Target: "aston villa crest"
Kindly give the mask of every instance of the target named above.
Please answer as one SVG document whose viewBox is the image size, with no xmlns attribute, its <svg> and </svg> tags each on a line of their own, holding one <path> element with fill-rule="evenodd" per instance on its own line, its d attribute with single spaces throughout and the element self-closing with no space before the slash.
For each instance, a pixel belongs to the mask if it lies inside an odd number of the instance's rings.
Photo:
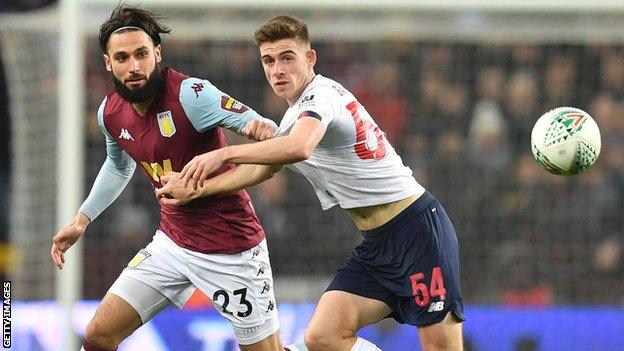
<svg viewBox="0 0 624 351">
<path fill-rule="evenodd" d="M 160 131 L 161 135 L 165 137 L 170 137 L 176 133 L 176 129 L 171 111 L 166 111 L 157 114 L 157 118 Z"/>
</svg>

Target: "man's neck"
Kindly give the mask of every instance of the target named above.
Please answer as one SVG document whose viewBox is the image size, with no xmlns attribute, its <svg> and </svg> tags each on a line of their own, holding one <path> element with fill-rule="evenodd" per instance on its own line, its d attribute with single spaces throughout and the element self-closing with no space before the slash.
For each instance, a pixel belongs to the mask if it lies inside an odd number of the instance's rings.
<svg viewBox="0 0 624 351">
<path fill-rule="evenodd" d="M 154 97 L 153 97 L 148 100 L 149 101 L 138 103 L 133 103 L 132 105 L 135 110 L 139 115 L 144 116 L 149 108 L 154 99 Z"/>
<path fill-rule="evenodd" d="M 312 72 L 306 83 L 305 83 L 301 89 L 301 91 L 297 94 L 295 98 L 292 99 L 292 101 L 288 100 L 287 101 L 288 105 L 291 106 L 299 99 L 308 86 L 314 79 L 316 75 L 314 72 Z"/>
</svg>

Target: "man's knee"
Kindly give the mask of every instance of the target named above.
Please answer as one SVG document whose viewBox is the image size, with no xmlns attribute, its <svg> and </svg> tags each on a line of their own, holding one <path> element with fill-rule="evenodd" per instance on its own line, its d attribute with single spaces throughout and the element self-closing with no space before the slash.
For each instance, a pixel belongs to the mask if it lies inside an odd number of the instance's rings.
<svg viewBox="0 0 624 351">
<path fill-rule="evenodd" d="M 308 329 L 304 336 L 304 342 L 309 351 L 326 350 L 330 348 L 332 344 L 330 336 L 326 335 L 322 333 L 317 333 L 316 331 Z"/>
<path fill-rule="evenodd" d="M 419 334 L 424 351 L 461 351 L 463 348 L 462 323 L 448 317 L 443 322 L 419 329 Z"/>
<path fill-rule="evenodd" d="M 463 349 L 462 341 L 456 338 L 454 339 L 440 339 L 431 341 L 423 344 L 423 350 L 428 351 L 462 351 Z"/>
<path fill-rule="evenodd" d="M 117 335 L 111 328 L 107 328 L 104 324 L 99 322 L 98 320 L 94 318 L 88 323 L 85 334 L 85 342 L 93 347 L 104 350 L 115 350 L 119 344 L 123 340 L 123 336 Z"/>
<path fill-rule="evenodd" d="M 347 331 L 331 330 L 309 326 L 304 336 L 304 342 L 309 351 L 322 351 L 327 350 L 342 349 L 343 345 L 349 342 L 349 340 L 355 336 L 354 331 Z"/>
</svg>

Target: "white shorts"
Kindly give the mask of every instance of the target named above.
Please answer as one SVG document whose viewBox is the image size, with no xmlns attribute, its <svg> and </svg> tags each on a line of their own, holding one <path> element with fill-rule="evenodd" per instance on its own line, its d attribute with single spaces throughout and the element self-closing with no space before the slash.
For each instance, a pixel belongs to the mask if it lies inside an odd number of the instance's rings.
<svg viewBox="0 0 624 351">
<path fill-rule="evenodd" d="M 139 281 L 150 286 L 164 296 L 179 308 L 183 306 L 197 288 L 212 299 L 215 307 L 233 326 L 236 337 L 240 344 L 251 344 L 260 341 L 274 333 L 279 329 L 272 274 L 266 240 L 246 251 L 235 254 L 204 254 L 179 247 L 159 229 L 149 244 L 138 252 L 108 291 L 121 297 L 137 310 L 144 323 L 163 308 L 157 298 L 133 282 Z"/>
</svg>

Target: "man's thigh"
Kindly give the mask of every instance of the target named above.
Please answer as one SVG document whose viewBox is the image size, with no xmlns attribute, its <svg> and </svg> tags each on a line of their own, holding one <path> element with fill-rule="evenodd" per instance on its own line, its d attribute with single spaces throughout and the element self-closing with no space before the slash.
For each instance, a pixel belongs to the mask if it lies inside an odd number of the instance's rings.
<svg viewBox="0 0 624 351">
<path fill-rule="evenodd" d="M 87 328 L 87 337 L 91 337 L 95 334 L 101 337 L 111 337 L 117 340 L 123 340 L 131 334 L 143 324 L 138 313 L 130 304 L 120 297 L 113 294 L 107 293 L 97 309 L 94 317 Z"/>
<path fill-rule="evenodd" d="M 277 308 L 273 286 L 273 279 L 266 241 L 264 240 L 256 246 L 246 251 L 236 254 L 204 254 L 185 250 L 189 264 L 188 276 L 192 283 L 204 293 L 213 300 L 213 305 L 223 316 L 231 322 L 239 345 L 253 345 L 269 338 L 266 342 L 271 343 L 270 337 L 279 330 L 279 321 L 277 317 Z"/>
<path fill-rule="evenodd" d="M 279 334 L 280 333 L 276 332 L 271 335 L 258 342 L 249 345 L 245 345 L 239 344 L 241 351 L 283 351 L 283 347 L 279 338 Z"/>
<path fill-rule="evenodd" d="M 349 337 L 356 331 L 363 327 L 377 322 L 385 318 L 392 313 L 392 309 L 384 302 L 374 299 L 364 297 L 343 291 L 334 290 L 325 292 L 322 296 L 317 306 L 309 323 L 308 328 L 316 333 L 328 335 L 337 333 L 342 337 Z"/>
<path fill-rule="evenodd" d="M 418 327 L 419 338 L 424 350 L 448 350 L 459 351 L 463 350 L 462 323 L 451 310 L 441 322 L 425 326 Z"/>
</svg>

